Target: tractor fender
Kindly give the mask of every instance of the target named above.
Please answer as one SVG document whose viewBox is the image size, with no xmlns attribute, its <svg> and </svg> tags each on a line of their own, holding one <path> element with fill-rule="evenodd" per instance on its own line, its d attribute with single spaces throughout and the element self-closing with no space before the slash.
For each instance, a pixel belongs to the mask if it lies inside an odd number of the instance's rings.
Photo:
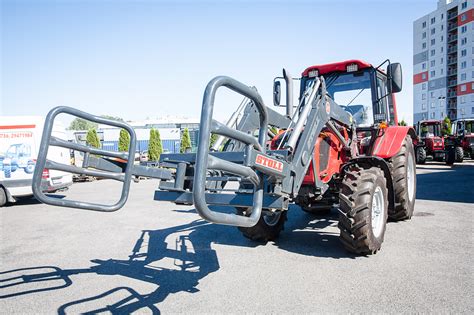
<svg viewBox="0 0 474 315">
<path fill-rule="evenodd" d="M 348 163 L 344 165 L 343 170 L 344 174 L 348 166 L 355 164 L 362 165 L 367 165 L 379 167 L 384 173 L 386 179 L 388 194 L 388 199 L 389 203 L 388 208 L 389 210 L 393 210 L 395 206 L 395 196 L 394 192 L 392 175 L 390 166 L 387 161 L 382 158 L 374 156 L 358 156 L 358 157 L 351 159 Z"/>
<path fill-rule="evenodd" d="M 374 144 L 373 149 L 372 155 L 382 158 L 390 158 L 398 153 L 407 134 L 414 140 L 416 139 L 416 135 L 414 130 L 412 127 L 404 126 L 389 126 L 384 130 L 382 135 L 377 138 Z"/>
</svg>

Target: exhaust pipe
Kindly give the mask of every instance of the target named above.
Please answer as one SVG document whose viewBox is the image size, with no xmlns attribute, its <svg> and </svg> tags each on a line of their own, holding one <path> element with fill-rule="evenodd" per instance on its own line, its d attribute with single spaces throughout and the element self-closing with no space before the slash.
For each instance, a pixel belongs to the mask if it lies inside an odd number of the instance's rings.
<svg viewBox="0 0 474 315">
<path fill-rule="evenodd" d="M 283 76 L 286 83 L 286 116 L 290 117 L 291 118 L 293 114 L 293 83 L 292 78 L 290 74 L 287 70 L 283 69 Z"/>
</svg>

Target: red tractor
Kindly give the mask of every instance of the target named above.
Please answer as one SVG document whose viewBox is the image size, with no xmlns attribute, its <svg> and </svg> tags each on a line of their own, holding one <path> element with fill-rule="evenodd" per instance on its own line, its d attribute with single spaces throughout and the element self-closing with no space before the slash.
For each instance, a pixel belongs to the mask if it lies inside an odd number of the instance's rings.
<svg viewBox="0 0 474 315">
<path fill-rule="evenodd" d="M 401 91 L 402 85 L 401 65 L 388 60 L 376 67 L 359 59 L 342 62 L 312 66 L 302 72 L 298 105 L 292 105 L 292 78 L 285 70 L 283 76 L 286 83 L 286 114 L 281 114 L 266 106 L 256 89 L 229 77 L 219 76 L 210 81 L 205 90 L 202 104 L 199 139 L 197 153 L 161 154 L 159 168 L 134 165 L 133 160 L 136 144 L 136 136 L 132 127 L 125 123 L 109 120 L 68 107 L 58 107 L 50 111 L 47 117 L 33 182 L 33 190 L 37 199 L 47 204 L 106 212 L 115 211 L 122 207 L 127 200 L 132 175 L 161 178 L 159 187 L 154 194 L 155 199 L 194 206 L 201 217 L 215 223 L 237 226 L 244 236 L 253 240 L 265 242 L 276 239 L 283 228 L 291 202 L 311 211 L 338 204 L 340 239 L 346 249 L 354 253 L 366 255 L 375 253 L 381 248 L 388 220 L 409 220 L 413 214 L 416 194 L 416 167 L 413 141 L 417 138 L 414 129 L 406 126 L 399 126 L 394 93 Z M 123 182 L 121 198 L 116 204 L 106 205 L 49 197 L 40 190 L 42 168 L 53 169 L 111 179 Z M 129 152 L 113 152 L 63 141 L 50 135 L 55 116 L 62 113 L 78 116 L 84 119 L 125 129 L 130 135 Z M 212 119 L 216 93 L 222 86 L 242 95 L 248 102 L 225 124 Z M 47 158 L 49 146 L 59 146 L 85 152 L 83 167 L 59 164 Z M 276 80 L 274 86 L 274 105 L 280 106 L 281 82 Z M 211 148 L 211 134 L 220 136 Z M 229 211 L 222 211 L 214 206 L 230 207 Z M 384 64 L 388 64 L 385 71 L 381 70 Z"/>
<path fill-rule="evenodd" d="M 456 158 L 462 161 L 462 157 L 469 157 L 474 160 L 474 119 L 460 119 L 455 121 L 452 126 L 452 137 L 448 140 L 453 143 L 456 147 Z"/>
<path fill-rule="evenodd" d="M 445 143 L 441 130 L 443 122 L 435 120 L 424 120 L 418 122 L 415 127 L 417 135 L 417 139 L 415 143 L 416 161 L 419 164 L 424 164 L 428 156 L 430 156 L 436 161 L 444 161 L 446 156 Z"/>
</svg>

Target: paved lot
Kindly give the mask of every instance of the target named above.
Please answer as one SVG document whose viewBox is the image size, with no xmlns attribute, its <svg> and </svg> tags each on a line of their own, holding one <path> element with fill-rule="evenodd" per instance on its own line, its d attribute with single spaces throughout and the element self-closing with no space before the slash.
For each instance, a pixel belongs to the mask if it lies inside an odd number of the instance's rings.
<svg viewBox="0 0 474 315">
<path fill-rule="evenodd" d="M 418 168 L 418 198 L 413 219 L 407 222 L 389 224 L 382 249 L 376 256 L 356 257 L 347 253 L 339 243 L 336 216 L 324 218 L 309 215 L 296 208 L 290 211 L 286 228 L 276 244 L 258 245 L 243 238 L 236 228 L 204 223 L 191 208 L 151 200 L 157 182 L 150 180 L 133 185 L 128 205 L 117 213 L 107 214 L 45 206 L 32 201 L 0 209 L 1 221 L 0 313 L 61 313 L 99 312 L 103 311 L 149 313 L 294 313 L 399 312 L 474 313 L 474 219 L 474 161 L 450 168 L 440 164 L 429 164 Z M 74 185 L 68 196 L 99 200 L 112 198 L 118 186 L 108 180 Z"/>
</svg>

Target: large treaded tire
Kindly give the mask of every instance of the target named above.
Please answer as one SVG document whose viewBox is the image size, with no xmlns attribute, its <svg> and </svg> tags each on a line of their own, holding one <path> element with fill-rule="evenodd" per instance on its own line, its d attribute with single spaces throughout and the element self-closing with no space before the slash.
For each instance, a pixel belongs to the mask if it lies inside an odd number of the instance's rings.
<svg viewBox="0 0 474 315">
<path fill-rule="evenodd" d="M 447 165 L 453 165 L 455 161 L 456 156 L 455 149 L 454 147 L 449 147 L 445 155 L 445 161 Z"/>
<path fill-rule="evenodd" d="M 3 187 L 0 187 L 0 207 L 3 207 L 7 202 L 7 198 L 6 193 Z"/>
<path fill-rule="evenodd" d="M 389 211 L 389 219 L 393 221 L 397 221 L 410 219 L 413 215 L 416 196 L 416 168 L 413 145 L 411 137 L 407 135 L 403 142 L 399 152 L 393 157 L 390 160 L 392 168 L 392 177 L 395 201 L 394 208 Z M 411 163 L 412 177 L 408 176 L 409 167 L 408 163 Z M 412 181 L 411 186 L 408 184 L 409 179 Z M 413 189 L 411 195 L 409 192 L 409 188 Z"/>
<path fill-rule="evenodd" d="M 418 147 L 416 150 L 416 163 L 419 164 L 425 164 L 427 156 L 426 151 L 424 147 Z"/>
<path fill-rule="evenodd" d="M 238 228 L 246 238 L 250 239 L 254 241 L 261 242 L 265 243 L 269 241 L 273 241 L 277 239 L 280 233 L 284 228 L 284 224 L 287 219 L 287 211 L 281 211 L 278 218 L 276 218 L 275 222 L 271 224 L 268 223 L 263 212 L 257 224 L 252 227 L 238 227 Z M 241 215 L 245 215 L 245 208 L 237 208 L 237 214 Z"/>
<path fill-rule="evenodd" d="M 342 182 L 339 196 L 340 200 L 339 219 L 340 239 L 346 249 L 352 253 L 367 255 L 374 254 L 380 249 L 383 242 L 388 212 L 388 195 L 385 176 L 381 169 L 374 167 L 365 169 L 357 165 L 352 165 L 346 173 Z M 383 204 L 380 224 L 382 224 L 377 236 L 374 234 L 372 213 L 375 191 L 379 188 L 383 197 Z"/>
<path fill-rule="evenodd" d="M 456 147 L 455 150 L 455 162 L 462 163 L 464 158 L 464 152 L 462 147 Z"/>
</svg>

